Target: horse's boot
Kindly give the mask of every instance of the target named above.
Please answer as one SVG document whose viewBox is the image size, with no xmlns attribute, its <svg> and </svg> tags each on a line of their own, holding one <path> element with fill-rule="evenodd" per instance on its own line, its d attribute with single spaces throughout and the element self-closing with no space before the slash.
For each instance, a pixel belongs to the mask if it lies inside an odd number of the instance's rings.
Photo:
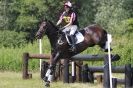
<svg viewBox="0 0 133 88">
<path fill-rule="evenodd" d="M 71 43 L 72 44 L 71 47 L 71 51 L 74 51 L 72 52 L 76 51 L 75 42 L 74 36 L 72 35 L 70 35 Z"/>
<path fill-rule="evenodd" d="M 45 85 L 45 87 L 50 87 L 50 82 L 48 80 Z"/>
</svg>

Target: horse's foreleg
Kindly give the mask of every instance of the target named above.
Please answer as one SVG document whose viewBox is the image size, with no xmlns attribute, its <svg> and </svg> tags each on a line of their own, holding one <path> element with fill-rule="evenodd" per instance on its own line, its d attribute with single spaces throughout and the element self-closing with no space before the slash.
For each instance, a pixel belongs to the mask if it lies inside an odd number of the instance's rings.
<svg viewBox="0 0 133 88">
<path fill-rule="evenodd" d="M 45 75 L 45 79 L 44 79 L 46 83 L 45 87 L 46 86 L 50 86 L 50 82 L 52 81 L 54 72 L 55 72 L 56 64 L 59 59 L 59 53 L 60 52 L 56 53 L 55 57 L 54 57 L 52 62 L 50 66 L 49 67 L 49 68 L 46 73 Z"/>
<path fill-rule="evenodd" d="M 49 87 L 50 86 L 50 82 L 52 82 L 54 70 L 54 66 L 51 65 L 47 71 L 45 75 L 44 81 L 45 79 L 46 85 L 45 86 Z"/>
</svg>

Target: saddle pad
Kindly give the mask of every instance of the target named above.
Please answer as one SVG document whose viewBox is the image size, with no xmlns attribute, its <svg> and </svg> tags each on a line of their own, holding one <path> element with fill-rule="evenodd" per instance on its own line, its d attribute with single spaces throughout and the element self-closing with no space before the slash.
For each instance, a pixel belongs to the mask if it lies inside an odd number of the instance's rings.
<svg viewBox="0 0 133 88">
<path fill-rule="evenodd" d="M 84 36 L 79 32 L 75 34 L 77 39 L 76 44 L 77 44 L 83 41 L 84 40 Z"/>
<path fill-rule="evenodd" d="M 78 32 L 75 34 L 76 39 L 75 37 L 76 43 L 74 44 L 77 44 L 83 41 L 84 39 L 84 35 L 83 37 L 82 33 Z M 71 45 L 71 42 L 70 42 L 67 34 L 65 34 L 66 39 L 69 45 Z"/>
</svg>

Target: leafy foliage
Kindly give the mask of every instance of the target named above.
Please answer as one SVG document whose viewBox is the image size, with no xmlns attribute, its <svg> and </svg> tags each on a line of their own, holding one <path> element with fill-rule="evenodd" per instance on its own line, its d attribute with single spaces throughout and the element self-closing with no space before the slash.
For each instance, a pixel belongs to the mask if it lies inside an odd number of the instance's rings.
<svg viewBox="0 0 133 88">
<path fill-rule="evenodd" d="M 130 12 L 129 16 L 132 17 L 133 17 L 133 9 L 132 4 L 133 6 L 133 0 L 124 0 L 124 2 L 123 6 L 126 11 L 128 11 L 129 14 Z"/>
<path fill-rule="evenodd" d="M 127 25 L 125 26 L 127 27 L 126 30 L 127 28 L 126 32 L 131 33 L 133 32 L 133 18 L 129 18 L 131 19 L 126 20 Z"/>
<path fill-rule="evenodd" d="M 116 26 L 122 23 L 121 22 L 121 21 L 126 19 L 128 18 L 128 14 L 126 10 L 123 8 L 123 4 L 125 4 L 124 1 L 125 0 L 116 0 L 118 1 L 114 0 L 109 1 L 111 0 L 101 0 L 100 5 L 98 8 L 98 11 L 96 15 L 95 21 L 100 24 L 107 30 L 109 31 L 107 32 L 116 33 L 117 31 L 117 29 L 115 29 Z"/>
<path fill-rule="evenodd" d="M 21 59 L 22 53 L 27 51 L 28 52 L 38 53 L 38 48 L 37 44 L 35 40 L 35 34 L 38 29 L 39 24 L 42 19 L 47 18 L 55 23 L 56 23 L 60 15 L 63 10 L 63 3 L 67 0 L 1 0 L 0 3 L 0 46 L 1 48 L 0 53 L 0 57 L 2 57 L 2 59 L 0 59 L 0 69 L 13 70 L 21 70 Z M 113 35 L 113 53 L 118 54 L 121 56 L 121 60 L 112 64 L 116 65 L 122 65 L 128 63 L 133 63 L 132 56 L 133 58 L 133 53 L 132 48 L 133 45 L 131 41 L 133 41 L 132 39 L 133 35 L 133 11 L 132 6 L 133 0 L 71 0 L 73 4 L 73 10 L 78 13 L 79 23 L 82 28 L 88 25 L 95 23 L 99 24 L 106 30 Z M 95 54 L 99 54 L 103 53 L 96 47 L 92 47 L 94 48 L 90 48 L 83 52 L 84 53 Z M 45 39 L 44 37 L 44 42 L 43 46 L 45 51 L 45 53 L 50 53 L 50 47 L 46 37 Z M 36 61 L 32 60 L 29 67 L 33 69 L 37 69 L 38 67 L 38 61 Z M 89 64 L 94 65 L 100 64 L 101 66 L 101 63 L 90 62 Z M 33 44 L 27 44 L 30 40 Z M 26 45 L 25 47 L 23 46 Z"/>
<path fill-rule="evenodd" d="M 26 33 L 20 32 L 22 33 L 20 33 L 13 31 L 9 31 L 5 30 L 7 31 L 0 31 L 0 47 L 4 47 L 2 46 L 7 47 L 15 47 L 13 48 L 23 46 L 26 44 L 26 38 L 25 40 Z"/>
</svg>

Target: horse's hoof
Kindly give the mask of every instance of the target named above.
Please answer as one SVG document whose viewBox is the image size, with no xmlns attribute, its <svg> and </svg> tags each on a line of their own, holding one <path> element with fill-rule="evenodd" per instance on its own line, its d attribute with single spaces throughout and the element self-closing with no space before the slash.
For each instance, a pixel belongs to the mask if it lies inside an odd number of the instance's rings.
<svg viewBox="0 0 133 88">
<path fill-rule="evenodd" d="M 108 49 L 104 49 L 104 52 L 108 52 Z"/>
<path fill-rule="evenodd" d="M 110 52 L 111 51 L 114 49 L 110 48 Z"/>
<path fill-rule="evenodd" d="M 46 83 L 48 78 L 48 77 L 44 77 L 43 79 Z"/>
<path fill-rule="evenodd" d="M 120 57 L 117 53 L 116 55 L 112 56 L 114 55 L 111 56 L 112 60 L 111 58 L 112 61 L 117 61 L 121 58 Z"/>
<path fill-rule="evenodd" d="M 108 52 L 108 49 L 104 49 L 104 52 Z M 110 48 L 110 52 L 111 51 L 114 49 Z"/>
<path fill-rule="evenodd" d="M 50 83 L 48 82 L 47 81 L 45 86 L 47 87 L 50 87 Z"/>
</svg>

